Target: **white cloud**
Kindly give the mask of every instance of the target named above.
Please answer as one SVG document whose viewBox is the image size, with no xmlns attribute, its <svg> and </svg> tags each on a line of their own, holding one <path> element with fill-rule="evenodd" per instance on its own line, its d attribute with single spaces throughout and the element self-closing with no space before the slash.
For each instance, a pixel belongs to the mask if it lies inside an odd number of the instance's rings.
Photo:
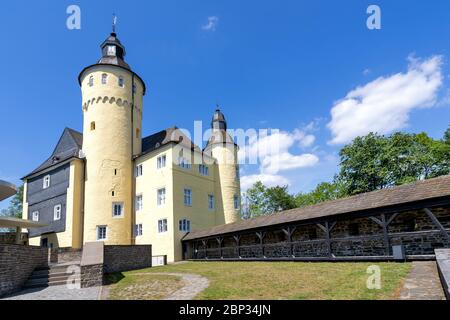
<svg viewBox="0 0 450 320">
<path fill-rule="evenodd" d="M 242 176 L 241 181 L 241 185 L 243 189 L 247 189 L 259 180 L 267 186 L 286 185 L 290 183 L 287 178 L 279 174 L 281 172 L 302 168 L 315 166 L 319 162 L 319 158 L 315 155 L 310 153 L 296 154 L 291 153 L 290 149 L 295 146 L 304 147 L 311 147 L 315 141 L 315 136 L 307 133 L 307 132 L 296 128 L 293 132 L 289 132 L 276 130 L 272 130 L 270 134 L 265 136 L 251 136 L 248 144 L 240 147 L 239 156 L 240 161 L 245 158 L 245 163 L 255 164 L 259 164 L 259 173 L 257 174 Z M 254 158 L 258 161 L 253 162 Z"/>
<path fill-rule="evenodd" d="M 399 73 L 386 77 L 381 77 L 365 85 L 350 91 L 345 98 L 335 103 L 331 111 L 332 120 L 327 125 L 333 135 L 330 144 L 343 144 L 352 141 L 355 137 L 365 135 L 371 132 L 377 132 L 381 134 L 386 134 L 405 127 L 408 122 L 410 112 L 414 109 L 431 107 L 436 104 L 437 96 L 443 80 L 441 69 L 442 61 L 442 56 L 433 56 L 424 61 L 409 56 L 409 64 L 407 73 Z"/>
<path fill-rule="evenodd" d="M 202 30 L 208 31 L 212 31 L 212 32 L 216 31 L 216 28 L 218 24 L 219 20 L 220 19 L 216 16 L 211 16 L 207 18 L 209 19 L 208 20 L 206 24 L 202 26 Z"/>
<path fill-rule="evenodd" d="M 264 185 L 268 187 L 279 186 L 289 185 L 290 183 L 288 179 L 280 175 L 258 174 L 253 175 L 243 176 L 241 179 L 241 184 L 242 192 L 244 192 L 255 184 L 256 182 L 261 181 Z"/>
</svg>

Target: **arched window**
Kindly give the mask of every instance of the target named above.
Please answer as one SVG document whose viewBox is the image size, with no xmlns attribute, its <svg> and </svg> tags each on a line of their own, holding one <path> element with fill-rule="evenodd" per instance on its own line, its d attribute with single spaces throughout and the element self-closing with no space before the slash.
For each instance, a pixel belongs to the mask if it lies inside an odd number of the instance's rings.
<svg viewBox="0 0 450 320">
<path fill-rule="evenodd" d="M 107 80 L 108 76 L 105 72 L 103 75 L 102 73 L 102 84 L 107 84 Z"/>
<path fill-rule="evenodd" d="M 123 87 L 122 88 L 125 86 L 125 82 L 123 77 L 121 75 L 118 80 L 119 87 Z"/>
<path fill-rule="evenodd" d="M 91 75 L 89 78 L 89 85 L 91 88 L 94 84 L 94 77 Z"/>
</svg>

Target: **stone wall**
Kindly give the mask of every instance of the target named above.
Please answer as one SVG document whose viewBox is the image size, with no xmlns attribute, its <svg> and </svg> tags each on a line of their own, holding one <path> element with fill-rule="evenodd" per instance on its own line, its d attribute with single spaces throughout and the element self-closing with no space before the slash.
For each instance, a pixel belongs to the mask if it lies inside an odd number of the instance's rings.
<svg viewBox="0 0 450 320">
<path fill-rule="evenodd" d="M 151 245 L 108 245 L 104 247 L 104 272 L 106 273 L 119 272 L 138 269 L 146 268 L 151 267 L 152 263 L 152 250 Z"/>
<path fill-rule="evenodd" d="M 52 262 L 62 263 L 73 262 L 80 262 L 81 260 L 82 254 L 82 250 L 80 249 L 68 248 L 54 248 L 56 249 L 52 249 L 52 254 L 53 254 L 57 257 Z"/>
<path fill-rule="evenodd" d="M 0 244 L 15 244 L 16 238 L 16 233 L 14 232 L 0 232 Z M 22 233 L 21 236 L 21 242 L 22 244 L 26 244 L 28 240 L 28 234 L 26 233 Z"/>
<path fill-rule="evenodd" d="M 0 296 L 12 293 L 21 289 L 23 285 L 32 273 L 36 267 L 44 267 L 48 265 L 48 251 L 46 248 L 9 244 L 0 244 Z"/>
<path fill-rule="evenodd" d="M 84 288 L 100 286 L 102 286 L 103 282 L 103 264 L 94 264 L 92 265 L 82 265 L 81 268 L 81 287 Z"/>
</svg>

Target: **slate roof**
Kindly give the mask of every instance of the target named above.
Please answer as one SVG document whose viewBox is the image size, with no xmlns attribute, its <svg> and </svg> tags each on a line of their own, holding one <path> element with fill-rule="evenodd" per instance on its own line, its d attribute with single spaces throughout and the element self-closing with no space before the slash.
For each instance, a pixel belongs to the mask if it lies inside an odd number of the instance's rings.
<svg viewBox="0 0 450 320">
<path fill-rule="evenodd" d="M 69 128 L 65 128 L 55 148 L 50 157 L 34 170 L 21 179 L 24 179 L 58 164 L 69 159 L 74 158 L 79 158 L 79 153 L 82 148 L 83 136 L 80 132 Z"/>
<path fill-rule="evenodd" d="M 191 150 L 196 150 L 201 151 L 201 149 L 196 145 L 178 128 L 175 126 L 161 131 L 146 137 L 142 139 L 142 153 L 136 157 L 141 156 L 159 148 L 170 143 L 180 144 L 187 148 Z"/>
<path fill-rule="evenodd" d="M 446 197 L 450 197 L 450 175 L 440 177 L 423 181 L 419 181 L 411 184 L 394 187 L 390 189 L 385 189 L 362 194 L 346 198 L 326 202 L 311 206 L 293 209 L 268 216 L 264 216 L 245 221 L 241 221 L 230 224 L 218 226 L 203 230 L 194 231 L 186 235 L 183 240 L 189 240 L 207 237 L 241 231 L 274 225 L 300 221 L 304 221 L 322 217 L 337 216 L 342 214 L 362 212 L 366 210 L 385 208 L 419 201 Z"/>
</svg>

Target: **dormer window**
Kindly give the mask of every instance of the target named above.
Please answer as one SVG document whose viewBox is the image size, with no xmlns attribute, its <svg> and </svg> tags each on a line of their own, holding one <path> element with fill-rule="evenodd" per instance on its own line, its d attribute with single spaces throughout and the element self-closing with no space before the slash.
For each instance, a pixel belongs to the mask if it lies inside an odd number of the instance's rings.
<svg viewBox="0 0 450 320">
<path fill-rule="evenodd" d="M 110 56 L 116 56 L 116 46 L 110 45 L 108 46 L 107 47 L 107 55 Z"/>
</svg>

